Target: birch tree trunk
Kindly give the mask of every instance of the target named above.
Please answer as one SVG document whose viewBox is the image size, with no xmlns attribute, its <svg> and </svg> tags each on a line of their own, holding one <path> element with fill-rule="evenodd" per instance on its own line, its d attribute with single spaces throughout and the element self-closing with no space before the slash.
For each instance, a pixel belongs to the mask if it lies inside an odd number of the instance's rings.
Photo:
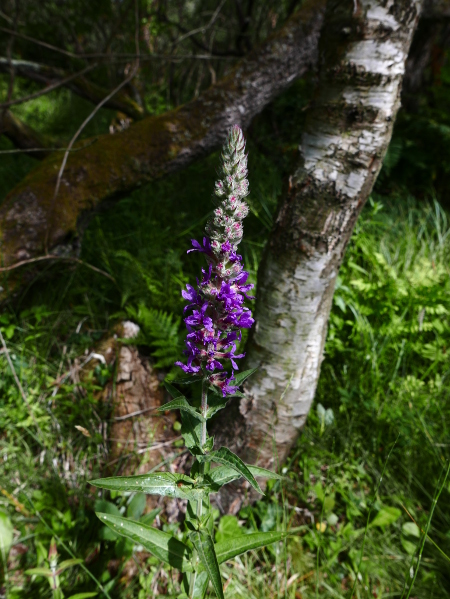
<svg viewBox="0 0 450 599">
<path fill-rule="evenodd" d="M 336 277 L 355 223 L 379 173 L 392 132 L 394 122 L 400 103 L 400 93 L 407 55 L 420 12 L 421 0 L 330 0 L 327 7 L 321 45 L 321 73 L 315 101 L 309 113 L 301 143 L 301 158 L 289 181 L 289 188 L 281 207 L 258 273 L 256 324 L 248 345 L 246 368 L 259 368 L 249 380 L 245 399 L 228 411 L 227 421 L 218 423 L 216 437 L 234 441 L 235 450 L 248 462 L 274 468 L 274 445 L 280 461 L 284 460 L 303 426 L 315 394 L 319 374 Z M 219 499 L 225 509 L 238 509 L 235 490 Z"/>
</svg>

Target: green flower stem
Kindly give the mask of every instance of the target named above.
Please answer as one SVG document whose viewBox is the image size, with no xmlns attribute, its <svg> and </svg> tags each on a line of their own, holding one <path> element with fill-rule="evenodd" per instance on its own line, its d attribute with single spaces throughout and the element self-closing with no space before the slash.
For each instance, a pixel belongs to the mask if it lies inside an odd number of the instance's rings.
<svg viewBox="0 0 450 599">
<path fill-rule="evenodd" d="M 206 442 L 207 436 L 207 428 L 206 415 L 208 407 L 207 404 L 207 386 L 208 382 L 206 378 L 202 382 L 201 413 L 205 419 L 202 423 L 200 441 L 200 449 L 202 449 Z M 189 593 L 190 599 L 193 597 L 196 575 L 195 571 L 190 574 Z M 200 463 L 199 468 L 200 476 L 210 471 L 210 463 Z M 203 511 L 203 500 L 199 499 L 197 502 L 197 517 L 200 521 Z M 209 514 L 210 508 L 209 495 L 205 502 L 207 511 Z M 194 549 L 194 551 L 193 557 L 195 562 L 198 558 Z"/>
</svg>

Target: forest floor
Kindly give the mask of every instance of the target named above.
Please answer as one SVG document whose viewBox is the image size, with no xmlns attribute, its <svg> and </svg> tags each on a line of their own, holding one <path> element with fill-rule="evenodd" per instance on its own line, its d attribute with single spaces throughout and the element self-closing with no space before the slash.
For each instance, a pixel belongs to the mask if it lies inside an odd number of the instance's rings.
<svg viewBox="0 0 450 599">
<path fill-rule="evenodd" d="M 358 222 L 339 275 L 316 400 L 295 449 L 281 469 L 290 482 L 270 484 L 266 498 L 232 516 L 216 517 L 216 540 L 250 531 L 302 527 L 286 541 L 246 555 L 223 566 L 226 599 L 304 599 L 337 597 L 442 599 L 450 594 L 450 479 L 446 479 L 450 440 L 450 223 L 446 211 L 426 192 L 414 201 L 405 190 L 381 194 L 378 187 Z M 32 285 L 0 314 L 0 328 L 5 343 L 0 351 L 0 598 L 27 599 L 53 597 L 46 576 L 25 573 L 32 568 L 46 568 L 51 539 L 55 538 L 60 561 L 72 559 L 59 577 L 64 597 L 117 599 L 175 597 L 180 587 L 176 575 L 133 544 L 107 534 L 95 515 L 95 508 L 150 519 L 142 496 L 97 495 L 87 481 L 100 476 L 108 455 L 109 404 L 98 400 L 115 373 L 100 362 L 77 377 L 78 368 L 119 321 L 130 318 L 142 327 L 138 345 L 160 371 L 171 375 L 183 345 L 181 288 L 197 276 L 202 260 L 186 253 L 191 237 L 200 238 L 211 208 L 210 200 L 218 158 L 216 154 L 183 172 L 143 188 L 94 219 L 83 237 L 82 264 L 49 264 Z M 274 109 L 282 142 L 272 147 L 271 115 L 265 116 L 249 131 L 250 215 L 246 222 L 242 253 L 253 282 L 289 164 L 298 147 L 286 133 L 299 109 L 298 89 L 280 98 Z M 31 158 L 2 158 L 0 185 L 1 196 L 33 166 Z M 382 184 L 408 144 L 398 139 L 391 144 L 381 179 Z M 104 129 L 112 115 L 106 114 L 103 125 L 93 121 L 91 135 Z M 161 515 L 158 522 L 166 531 L 177 528 Z M 300 122 L 289 136 L 299 140 Z M 75 108 L 68 105 L 67 121 Z M 431 166 L 421 170 L 431 177 Z M 0 150 L 9 147 L 2 138 Z"/>
</svg>

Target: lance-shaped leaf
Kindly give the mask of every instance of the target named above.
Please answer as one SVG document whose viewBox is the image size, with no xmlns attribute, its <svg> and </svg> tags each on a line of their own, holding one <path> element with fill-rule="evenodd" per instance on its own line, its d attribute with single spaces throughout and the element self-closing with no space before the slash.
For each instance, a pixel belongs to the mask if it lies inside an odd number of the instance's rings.
<svg viewBox="0 0 450 599">
<path fill-rule="evenodd" d="M 189 413 L 185 412 L 181 412 L 182 425 L 181 429 L 181 433 L 184 439 L 186 447 L 190 449 L 200 446 L 201 430 L 202 424 L 197 419 L 192 417 Z"/>
<path fill-rule="evenodd" d="M 222 486 L 236 480 L 242 476 L 240 473 L 228 466 L 221 466 L 211 470 L 208 475 L 214 485 Z M 247 465 L 247 467 L 253 476 L 275 480 L 284 480 L 285 477 L 266 469 L 260 467 Z"/>
<path fill-rule="evenodd" d="M 190 532 L 189 537 L 195 548 L 200 559 L 202 565 L 212 583 L 215 593 L 219 599 L 224 599 L 223 589 L 219 566 L 215 552 L 213 540 L 209 533 L 205 531 Z"/>
<path fill-rule="evenodd" d="M 32 568 L 25 571 L 25 574 L 49 577 L 49 578 L 54 576 L 54 572 L 51 569 L 43 567 L 38 567 L 36 568 Z"/>
<path fill-rule="evenodd" d="M 166 472 L 158 472 L 154 473 L 127 477 L 111 477 L 90 481 L 91 484 L 97 487 L 115 491 L 120 491 L 131 492 L 140 491 L 149 494 L 153 494 L 176 498 L 185 499 L 196 500 L 205 493 L 204 487 L 197 486 L 193 479 L 185 475 Z"/>
<path fill-rule="evenodd" d="M 224 397 L 210 394 L 208 398 L 208 408 L 206 414 L 207 419 L 211 418 L 215 413 L 226 407 L 227 404 L 230 399 L 230 396 Z"/>
<path fill-rule="evenodd" d="M 230 539 L 215 544 L 215 553 L 219 564 L 224 562 L 250 550 L 259 548 L 284 539 L 289 534 L 285 532 L 271 531 L 272 532 L 258 533 L 254 533 L 246 535 L 243 535 Z"/>
<path fill-rule="evenodd" d="M 172 383 L 184 385 L 190 385 L 195 383 L 200 382 L 203 380 L 203 376 L 197 376 L 187 375 L 189 376 L 176 378 L 169 382 L 164 381 L 164 383 L 165 387 L 168 383 L 175 391 L 177 390 L 173 387 Z"/>
<path fill-rule="evenodd" d="M 223 447 L 218 450 L 205 455 L 200 455 L 196 457 L 199 462 L 216 462 L 222 464 L 231 468 L 237 472 L 249 482 L 255 490 L 262 494 L 264 494 L 252 473 L 244 462 L 235 454 L 225 447 Z"/>
<path fill-rule="evenodd" d="M 72 567 L 81 563 L 83 563 L 83 559 L 80 559 L 75 558 L 71 559 L 65 560 L 58 564 L 55 574 L 58 575 L 62 573 L 65 569 Z"/>
<path fill-rule="evenodd" d="M 183 543 L 170 534 L 144 524 L 140 522 L 113 515 L 101 513 L 96 513 L 100 520 L 115 532 L 141 545 L 160 560 L 174 567 L 183 572 L 192 571 L 192 553 L 188 546 Z"/>
<path fill-rule="evenodd" d="M 245 380 L 249 377 L 255 372 L 256 372 L 257 368 L 253 368 L 236 374 L 232 383 L 239 386 L 243 384 Z"/>
<path fill-rule="evenodd" d="M 185 397 L 181 396 L 165 404 L 157 409 L 157 412 L 162 412 L 179 409 L 178 410 L 187 412 L 200 421 L 205 423 L 205 419 L 195 408 L 190 405 Z"/>
</svg>

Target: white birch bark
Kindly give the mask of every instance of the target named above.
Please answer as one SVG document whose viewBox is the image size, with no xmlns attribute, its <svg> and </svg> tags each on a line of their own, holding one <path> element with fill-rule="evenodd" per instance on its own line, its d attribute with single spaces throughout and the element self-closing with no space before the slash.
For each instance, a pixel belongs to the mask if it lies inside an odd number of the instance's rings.
<svg viewBox="0 0 450 599">
<path fill-rule="evenodd" d="M 300 145 L 301 159 L 289 182 L 289 189 L 281 208 L 258 274 L 256 324 L 248 346 L 246 368 L 258 367 L 258 371 L 248 381 L 246 397 L 220 425 L 219 435 L 234 440 L 235 450 L 248 462 L 273 467 L 275 444 L 279 460 L 283 461 L 304 423 L 314 397 L 319 374 L 335 282 L 345 249 L 357 218 L 374 184 L 391 137 L 393 125 L 400 103 L 400 93 L 407 55 L 420 12 L 421 0 L 332 0 L 328 5 L 322 37 L 321 72 L 315 103 L 311 109 Z"/>
</svg>

